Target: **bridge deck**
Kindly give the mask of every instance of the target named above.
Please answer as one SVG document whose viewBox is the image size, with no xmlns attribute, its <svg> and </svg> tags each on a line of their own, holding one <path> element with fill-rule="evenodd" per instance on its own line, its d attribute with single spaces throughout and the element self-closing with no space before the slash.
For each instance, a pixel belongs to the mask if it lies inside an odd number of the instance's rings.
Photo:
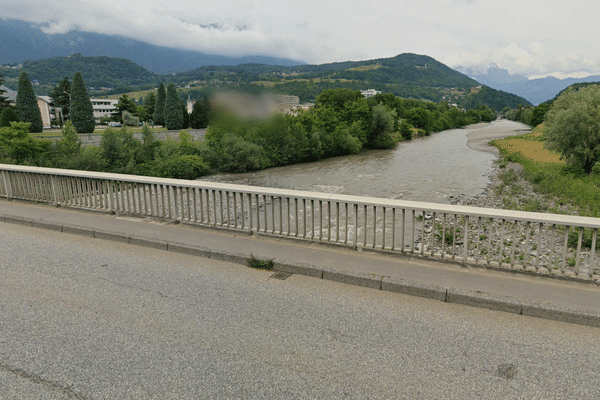
<svg viewBox="0 0 600 400">
<path fill-rule="evenodd" d="M 274 259 L 276 270 L 301 273 L 344 282 L 464 304 L 600 327 L 600 288 L 597 284 L 560 280 L 555 278 L 460 266 L 453 264 L 432 262 L 420 258 L 358 251 L 343 247 L 246 234 L 238 232 L 162 222 L 146 218 L 133 218 L 98 212 L 90 212 L 19 201 L 0 200 L 0 228 L 10 230 L 10 222 L 82 234 L 93 234 L 98 237 L 178 251 L 184 251 L 244 263 L 252 256 L 265 260 Z"/>
</svg>

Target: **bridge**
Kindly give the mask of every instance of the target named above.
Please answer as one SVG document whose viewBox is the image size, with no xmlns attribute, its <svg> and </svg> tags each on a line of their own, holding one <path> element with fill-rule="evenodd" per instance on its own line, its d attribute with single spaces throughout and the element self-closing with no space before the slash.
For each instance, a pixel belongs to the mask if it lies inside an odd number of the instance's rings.
<svg viewBox="0 0 600 400">
<path fill-rule="evenodd" d="M 596 218 L 503 210 L 312 192 L 138 176 L 0 164 L 0 197 L 40 202 L 61 206 L 135 216 L 147 216 L 184 223 L 349 247 L 362 250 L 420 256 L 424 258 L 493 268 L 549 274 L 586 280 L 598 281 L 599 269 L 596 247 L 600 219 Z"/>
<path fill-rule="evenodd" d="M 248 265 L 254 260 L 271 265 L 276 274 L 298 274 L 439 300 L 600 327 L 600 297 L 596 245 L 599 219 L 468 207 L 212 183 L 114 174 L 8 165 L 0 166 L 0 221 L 121 242 Z M 554 279 L 536 279 L 544 276 Z"/>
</svg>

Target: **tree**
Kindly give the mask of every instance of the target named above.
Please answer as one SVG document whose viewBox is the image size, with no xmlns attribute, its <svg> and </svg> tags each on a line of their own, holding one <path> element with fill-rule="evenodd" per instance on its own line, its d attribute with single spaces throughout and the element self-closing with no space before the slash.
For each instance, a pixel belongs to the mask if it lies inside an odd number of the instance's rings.
<svg viewBox="0 0 600 400">
<path fill-rule="evenodd" d="M 140 105 L 136 107 L 135 116 L 137 116 L 141 122 L 147 121 L 149 115 L 145 107 L 141 105 Z"/>
<path fill-rule="evenodd" d="M 192 112 L 190 116 L 190 124 L 193 129 L 203 129 L 207 127 L 209 123 L 210 102 L 208 96 L 204 96 L 201 100 L 196 101 L 193 106 Z"/>
<path fill-rule="evenodd" d="M 129 99 L 128 94 L 122 94 L 115 108 L 115 112 L 110 117 L 119 122 L 124 123 L 123 118 L 123 112 L 126 111 L 131 114 L 135 114 L 136 110 L 136 103 Z"/>
<path fill-rule="evenodd" d="M 4 127 L 0 128 L 0 162 L 7 163 L 46 166 L 46 156 L 50 150 L 51 142 L 46 139 L 33 138 L 30 134 L 30 123 L 22 122 L 11 122 L 10 127 Z"/>
<path fill-rule="evenodd" d="M 187 104 L 185 103 L 178 97 L 179 99 L 182 112 L 182 125 L 181 129 L 188 129 L 189 127 L 189 119 L 190 115 L 187 110 Z"/>
<path fill-rule="evenodd" d="M 396 143 L 391 136 L 394 128 L 396 117 L 396 111 L 388 111 L 386 107 L 382 104 L 379 104 L 373 107 L 373 114 L 371 126 L 371 130 L 368 142 L 369 147 L 374 148 L 390 149 L 396 146 Z"/>
<path fill-rule="evenodd" d="M 19 78 L 18 85 L 18 90 L 15 109 L 19 117 L 22 122 L 27 122 L 31 124 L 29 128 L 32 133 L 38 133 L 43 131 L 43 124 L 40 110 L 37 103 L 37 99 L 34 92 L 33 87 L 25 71 L 22 71 Z"/>
<path fill-rule="evenodd" d="M 143 107 L 145 108 L 147 114 L 147 118 L 148 118 L 152 119 L 155 111 L 156 101 L 156 96 L 154 92 L 150 92 L 145 98 L 143 103 Z"/>
<path fill-rule="evenodd" d="M 78 133 L 93 133 L 95 126 L 95 121 L 93 113 L 93 107 L 88 94 L 82 75 L 78 72 L 74 74 L 71 93 L 71 120 L 75 128 Z"/>
<path fill-rule="evenodd" d="M 181 101 L 178 96 L 177 91 L 174 84 L 168 84 L 163 114 L 164 118 L 164 126 L 166 126 L 168 130 L 181 130 L 183 123 L 183 115 L 181 107 Z"/>
<path fill-rule="evenodd" d="M 532 127 L 534 127 L 542 123 L 546 114 L 550 108 L 553 101 L 554 100 L 550 100 L 536 106 L 533 111 L 529 123 Z"/>
<path fill-rule="evenodd" d="M 3 110 L 1 115 L 0 116 L 0 127 L 7 127 L 11 126 L 9 122 L 19 122 L 20 120 L 18 116 L 12 108 L 8 107 Z"/>
<path fill-rule="evenodd" d="M 572 89 L 566 91 L 556 99 L 545 117 L 545 134 L 548 148 L 561 153 L 561 157 L 570 165 L 589 173 L 600 158 L 600 85 L 594 85 L 581 88 L 578 92 Z"/>
<path fill-rule="evenodd" d="M 56 165 L 61 168 L 71 168 L 75 161 L 82 151 L 82 144 L 73 125 L 70 121 L 67 121 L 62 131 L 62 138 L 54 143 L 55 159 Z"/>
<path fill-rule="evenodd" d="M 412 134 L 412 129 L 411 125 L 406 122 L 402 122 L 400 125 L 400 133 L 404 141 L 405 140 L 412 140 L 413 132 Z"/>
<path fill-rule="evenodd" d="M 69 115 L 70 106 L 70 102 L 71 84 L 67 76 L 52 90 L 50 96 L 52 99 L 51 105 L 56 108 L 62 108 L 62 114 L 67 118 Z"/>
<path fill-rule="evenodd" d="M 164 109 L 166 97 L 166 93 L 165 88 L 163 83 L 161 82 L 158 87 L 157 92 L 154 113 L 154 124 L 158 125 L 165 126 L 164 119 Z"/>
<path fill-rule="evenodd" d="M 123 125 L 126 126 L 137 126 L 141 123 L 138 117 L 133 115 L 129 111 L 125 110 L 124 109 L 122 116 Z"/>
</svg>

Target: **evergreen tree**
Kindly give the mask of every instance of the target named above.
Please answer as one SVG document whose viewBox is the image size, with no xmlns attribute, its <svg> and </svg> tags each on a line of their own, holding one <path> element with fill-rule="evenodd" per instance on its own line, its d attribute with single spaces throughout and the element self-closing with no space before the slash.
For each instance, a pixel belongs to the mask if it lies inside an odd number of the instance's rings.
<svg viewBox="0 0 600 400">
<path fill-rule="evenodd" d="M 209 122 L 209 118 L 210 104 L 208 96 L 204 96 L 201 100 L 197 101 L 194 105 L 190 117 L 190 126 L 194 129 L 203 129 L 207 127 Z"/>
<path fill-rule="evenodd" d="M 83 150 L 81 142 L 74 127 L 70 121 L 67 121 L 62 131 L 62 138 L 54 142 L 55 163 L 60 168 L 68 168 L 72 166 Z"/>
<path fill-rule="evenodd" d="M 54 87 L 50 95 L 52 99 L 52 103 L 51 104 L 53 107 L 62 108 L 62 112 L 63 116 L 67 117 L 69 116 L 70 102 L 71 84 L 67 76 L 55 87 Z"/>
<path fill-rule="evenodd" d="M 165 126 L 164 117 L 164 109 L 166 97 L 166 93 L 165 88 L 163 83 L 161 82 L 158 88 L 156 97 L 154 115 L 154 124 L 157 125 Z"/>
<path fill-rule="evenodd" d="M 71 120 L 75 128 L 78 133 L 93 133 L 95 126 L 95 121 L 93 113 L 93 107 L 88 94 L 82 75 L 78 72 L 76 72 L 73 78 L 71 93 Z"/>
<path fill-rule="evenodd" d="M 153 119 L 153 117 L 155 110 L 156 100 L 156 96 L 154 92 L 150 92 L 146 97 L 144 101 L 143 106 L 146 110 L 148 117 L 149 118 Z"/>
<path fill-rule="evenodd" d="M 17 114 L 22 122 L 30 122 L 30 133 L 38 133 L 43 131 L 43 124 L 40 110 L 37 103 L 37 99 L 34 92 L 33 87 L 25 71 L 22 71 L 19 78 L 18 85 L 18 90 L 15 107 Z"/>
<path fill-rule="evenodd" d="M 3 127 L 8 127 L 10 126 L 10 122 L 14 121 L 16 122 L 20 122 L 19 118 L 13 109 L 9 107 L 8 107 L 3 110 L 1 115 L 0 116 L 0 128 Z"/>
<path fill-rule="evenodd" d="M 178 96 L 177 91 L 174 84 L 170 83 L 167 88 L 163 114 L 164 116 L 164 126 L 166 126 L 168 130 L 181 130 L 183 123 L 183 114 L 181 108 L 181 101 Z"/>
<path fill-rule="evenodd" d="M 187 105 L 178 96 L 179 99 L 182 111 L 182 128 L 180 129 L 188 129 L 189 127 L 189 114 L 187 110 Z"/>
<path fill-rule="evenodd" d="M 129 99 L 127 94 L 122 94 L 116 107 L 115 112 L 111 115 L 111 119 L 123 123 L 123 111 L 127 111 L 132 114 L 135 114 L 136 110 L 136 103 Z"/>
</svg>

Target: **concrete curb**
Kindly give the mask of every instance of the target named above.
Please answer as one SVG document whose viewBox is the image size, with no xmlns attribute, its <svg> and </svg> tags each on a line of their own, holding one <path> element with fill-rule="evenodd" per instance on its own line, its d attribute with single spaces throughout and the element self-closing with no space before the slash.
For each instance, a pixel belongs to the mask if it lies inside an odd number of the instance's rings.
<svg viewBox="0 0 600 400">
<path fill-rule="evenodd" d="M 322 268 L 310 264 L 280 260 L 274 260 L 274 271 L 296 274 L 360 286 L 447 302 L 546 319 L 595 327 L 600 327 L 600 313 L 587 312 L 546 304 L 522 301 L 514 298 L 490 295 L 486 293 L 447 288 L 407 281 L 380 275 Z M 96 230 L 75 226 L 65 225 L 19 217 L 0 215 L 0 222 L 10 223 L 49 230 L 108 240 L 180 253 L 248 265 L 252 258 L 262 259 L 263 258 L 236 252 L 220 251 L 182 243 L 171 243 L 153 238 L 137 237 L 115 232 Z"/>
</svg>

